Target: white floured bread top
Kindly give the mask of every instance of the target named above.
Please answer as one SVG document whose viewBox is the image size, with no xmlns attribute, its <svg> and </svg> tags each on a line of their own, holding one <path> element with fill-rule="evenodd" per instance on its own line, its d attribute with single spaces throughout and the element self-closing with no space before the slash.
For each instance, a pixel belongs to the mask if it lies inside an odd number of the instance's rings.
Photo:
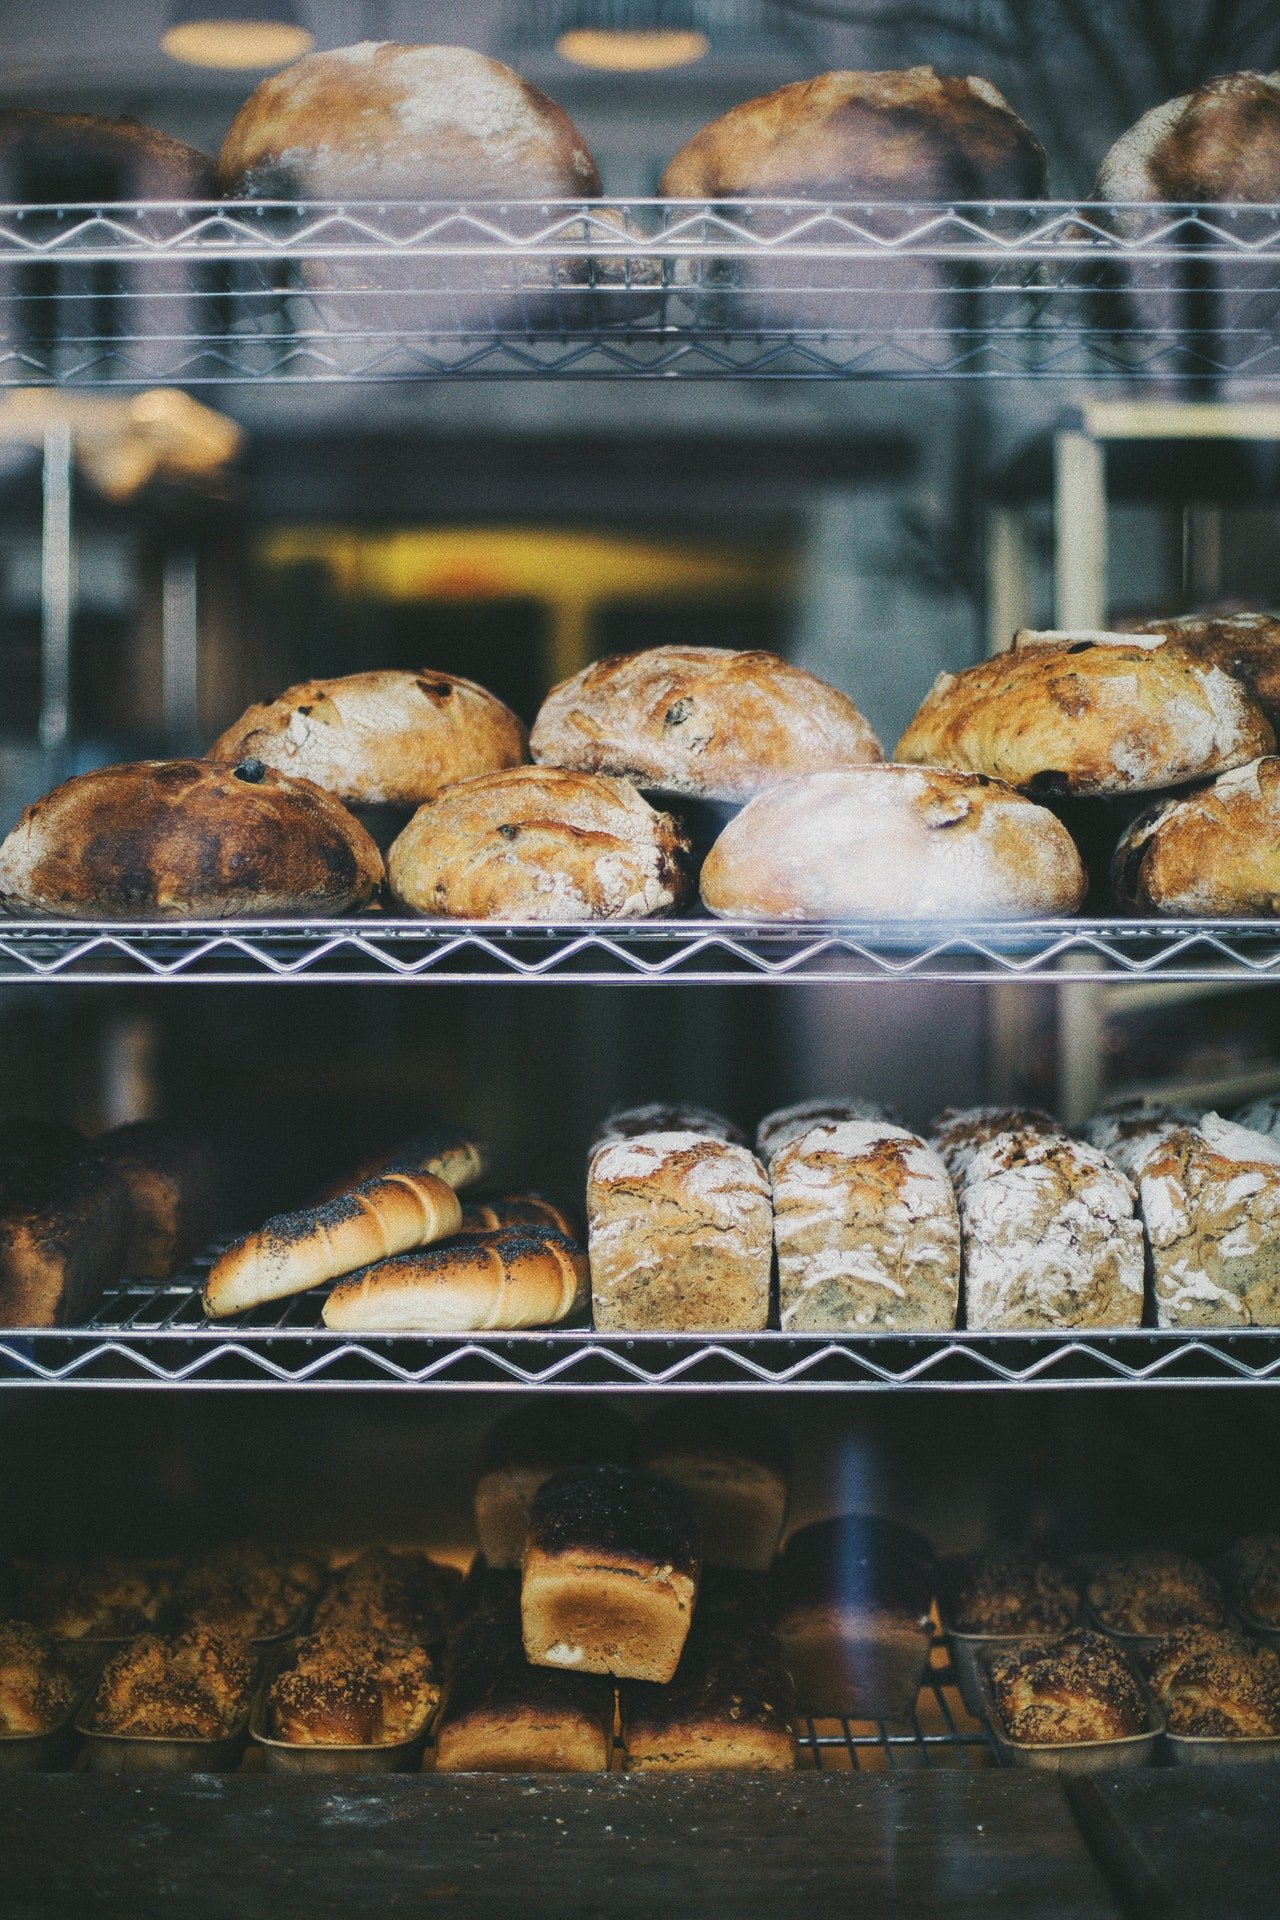
<svg viewBox="0 0 1280 1920">
<path fill-rule="evenodd" d="M 1001 1134 L 1041 1133 L 1048 1134 L 1060 1132 L 1057 1122 L 1042 1109 L 1027 1107 L 980 1106 L 962 1109 L 946 1108 L 932 1123 L 930 1141 L 958 1186 L 962 1184 L 977 1151 Z"/>
<path fill-rule="evenodd" d="M 593 1159 L 590 1171 L 591 1187 L 597 1192 L 610 1188 L 643 1188 L 647 1183 L 675 1178 L 691 1198 L 733 1220 L 745 1205 L 768 1199 L 771 1186 L 764 1170 L 748 1148 L 688 1131 L 642 1134 L 603 1146 Z"/>
<path fill-rule="evenodd" d="M 882 1122 L 890 1117 L 877 1103 L 856 1098 L 840 1099 L 814 1098 L 772 1111 L 760 1121 L 756 1134 L 756 1152 L 766 1167 L 781 1149 L 814 1127 L 855 1121 Z"/>
<path fill-rule="evenodd" d="M 1194 1127 L 1174 1130 L 1154 1144 L 1138 1165 L 1137 1174 L 1142 1213 L 1151 1246 L 1154 1290 L 1160 1325 L 1280 1325 L 1280 1267 L 1274 1252 L 1280 1237 L 1280 1141 L 1209 1113 Z"/>
<path fill-rule="evenodd" d="M 1083 1124 L 1083 1137 L 1131 1176 L 1136 1176 L 1136 1168 L 1153 1147 L 1178 1128 L 1197 1125 L 1201 1116 L 1192 1109 L 1135 1100 L 1113 1104 L 1092 1116 Z"/>
</svg>

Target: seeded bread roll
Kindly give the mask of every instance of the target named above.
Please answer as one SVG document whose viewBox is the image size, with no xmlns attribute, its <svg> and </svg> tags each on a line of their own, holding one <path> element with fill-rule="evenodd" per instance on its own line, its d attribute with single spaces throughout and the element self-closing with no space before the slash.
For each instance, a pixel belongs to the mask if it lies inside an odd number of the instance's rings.
<svg viewBox="0 0 1280 1920">
<path fill-rule="evenodd" d="M 203 1294 L 204 1311 L 211 1317 L 221 1317 L 301 1292 L 356 1270 L 374 1260 L 419 1247 L 458 1231 L 462 1209 L 453 1189 L 431 1174 L 388 1172 L 323 1205 L 273 1217 L 260 1229 L 226 1249 L 212 1265 Z"/>
<path fill-rule="evenodd" d="M 622 1736 L 630 1771 L 650 1772 L 790 1770 L 796 1762 L 794 1687 L 783 1662 L 777 1636 L 766 1620 L 763 1587 L 740 1577 L 722 1575 L 706 1582 L 675 1676 L 662 1688 L 626 1682 L 619 1691 Z"/>
<path fill-rule="evenodd" d="M 687 1636 L 699 1582 L 700 1560 L 695 1518 L 686 1494 L 673 1483 L 622 1467 L 603 1465 L 567 1469 L 543 1483 L 534 1497 L 522 1567 L 521 1606 L 524 1651 L 531 1664 L 665 1683 L 673 1677 Z"/>
<path fill-rule="evenodd" d="M 899 761 L 987 775 L 1035 795 L 1100 794 L 1160 790 L 1240 766 L 1273 748 L 1270 723 L 1243 686 L 1216 666 L 1204 664 L 1159 636 L 1060 633 L 1018 636 L 1013 648 L 954 674 L 940 674 L 897 746 Z"/>
<path fill-rule="evenodd" d="M 600 176 L 580 134 L 562 109 L 509 68 L 467 47 L 366 42 L 306 56 L 263 80 L 241 109 L 227 133 L 218 163 L 219 185 L 229 195 L 266 198 L 460 200 L 575 198 L 600 195 Z"/>
<path fill-rule="evenodd" d="M 716 1112 L 693 1104 L 652 1102 L 643 1105 L 613 1109 L 601 1123 L 588 1153 L 588 1164 L 602 1146 L 656 1132 L 682 1132 L 747 1145 L 746 1136 L 737 1126 Z"/>
<path fill-rule="evenodd" d="M 745 1147 L 689 1132 L 644 1134 L 603 1147 L 591 1161 L 587 1187 L 588 1238 L 594 1323 L 603 1331 L 760 1331 L 767 1323 L 772 1242 L 770 1187 L 765 1171 Z"/>
<path fill-rule="evenodd" d="M 990 1662 L 992 1692 L 1008 1739 L 1026 1745 L 1074 1745 L 1133 1737 L 1146 1731 L 1147 1715 L 1139 1685 L 1123 1654 L 1100 1634 L 1077 1632 L 1051 1643 L 1036 1643 L 995 1656 Z"/>
<path fill-rule="evenodd" d="M 1061 1135 L 1003 1132 L 974 1155 L 958 1194 L 963 1247 L 967 1325 L 981 1330 L 1137 1326 L 1141 1324 L 1144 1280 L 1143 1235 L 1132 1181 L 1094 1148 Z"/>
<path fill-rule="evenodd" d="M 531 1192 L 498 1195 L 471 1203 L 463 1208 L 462 1233 L 488 1233 L 503 1229 L 519 1227 L 551 1228 L 569 1240 L 584 1244 L 584 1226 L 575 1213 L 544 1194 Z"/>
<path fill-rule="evenodd" d="M 1092 1566 L 1085 1593 L 1096 1622 L 1107 1631 L 1141 1635 L 1165 1634 L 1190 1625 L 1220 1626 L 1225 1618 L 1225 1599 L 1219 1583 L 1199 1563 L 1182 1553 L 1164 1550 L 1147 1550 L 1105 1557 Z"/>
<path fill-rule="evenodd" d="M 1094 199 L 1119 202 L 1274 202 L 1280 199 L 1280 76 L 1246 71 L 1216 78 L 1197 89 L 1150 110 L 1114 144 L 1102 162 L 1094 191 Z"/>
<path fill-rule="evenodd" d="M 871 1328 L 900 1331 L 945 1330 L 956 1325 L 960 1284 L 960 1223 L 953 1186 L 941 1159 L 918 1137 L 885 1121 L 855 1121 L 813 1128 L 776 1153 L 771 1163 L 781 1328 L 788 1332 L 856 1331 Z"/>
<path fill-rule="evenodd" d="M 930 1612 L 935 1574 L 932 1550 L 921 1536 L 894 1523 L 860 1515 L 845 1515 L 802 1528 L 791 1535 L 773 1573 L 774 1616 L 784 1661 L 795 1682 L 797 1709 L 808 1716 L 844 1715 L 852 1718 L 905 1717 L 913 1709 L 931 1638 Z"/>
<path fill-rule="evenodd" d="M 115 1128 L 94 1141 L 92 1154 L 109 1165 L 123 1183 L 128 1193 L 130 1224 L 124 1259 L 125 1269 L 132 1278 L 166 1280 L 206 1241 L 215 1228 L 220 1176 L 217 1158 L 207 1141 L 153 1122 L 143 1121 Z"/>
<path fill-rule="evenodd" d="M 555 1325 L 584 1310 L 590 1295 L 585 1249 L 553 1228 L 525 1223 L 490 1231 L 474 1232 L 385 1258 L 355 1271 L 338 1281 L 324 1302 L 322 1317 L 327 1328 L 346 1331 L 397 1331 L 448 1332 L 510 1330 Z"/>
<path fill-rule="evenodd" d="M 1201 664 L 1216 666 L 1245 685 L 1274 726 L 1280 717 L 1280 619 L 1275 614 L 1262 612 L 1198 613 L 1124 624 L 1128 632 L 1163 634 Z"/>
<path fill-rule="evenodd" d="M 893 1117 L 877 1103 L 859 1099 L 818 1099 L 806 1100 L 774 1111 L 764 1116 L 757 1127 L 755 1145 L 756 1155 L 767 1168 L 780 1150 L 814 1127 L 858 1121 L 872 1122 L 889 1120 Z"/>
<path fill-rule="evenodd" d="M 233 763 L 250 756 L 285 774 L 308 779 L 347 803 L 417 807 L 451 782 L 519 765 L 527 758 L 525 728 L 502 702 L 472 681 L 424 670 L 368 672 L 293 685 L 272 702 L 253 706 L 209 748 L 208 759 Z"/>
<path fill-rule="evenodd" d="M 1113 1102 L 1086 1121 L 1082 1130 L 1085 1139 L 1132 1178 L 1136 1177 L 1137 1166 L 1154 1144 L 1178 1129 L 1196 1125 L 1201 1115 L 1194 1110 L 1141 1099 Z"/>
<path fill-rule="evenodd" d="M 887 764 L 812 775 L 783 782 L 751 801 L 724 829 L 704 862 L 700 885 L 705 906 L 719 916 L 799 921 L 824 920 L 971 918 L 1003 919 L 1074 912 L 1085 895 L 1085 874 L 1072 838 L 1051 813 L 1004 786 L 977 776 Z"/>
<path fill-rule="evenodd" d="M 125 1185 L 105 1163 L 89 1158 L 7 1156 L 0 1159 L 0 1328 L 71 1326 L 86 1321 L 104 1288 L 120 1278 L 131 1227 L 130 1203 Z"/>
<path fill-rule="evenodd" d="M 534 760 L 545 765 L 625 776 L 638 787 L 711 800 L 742 802 L 788 775 L 883 759 L 882 750 L 867 722 L 844 694 L 768 652 L 668 646 L 599 660 L 550 692 L 529 737 Z"/>
<path fill-rule="evenodd" d="M 1280 1631 L 1280 1532 L 1254 1534 L 1237 1541 L 1223 1558 L 1221 1570 L 1232 1598 L 1246 1624 L 1272 1631 Z"/>
<path fill-rule="evenodd" d="M 1258 1648 L 1234 1631 L 1191 1626 L 1172 1634 L 1147 1662 L 1148 1679 L 1165 1712 L 1170 1733 L 1199 1738 L 1271 1738 L 1280 1736 L 1280 1657 L 1272 1650 Z"/>
<path fill-rule="evenodd" d="M 496 1424 L 486 1439 L 474 1492 L 475 1528 L 485 1562 L 492 1568 L 519 1568 L 524 1549 L 532 1500 L 543 1483 L 565 1467 L 601 1463 L 634 1464 L 635 1434 L 628 1421 L 588 1396 L 531 1409 L 523 1407 Z"/>
<path fill-rule="evenodd" d="M 1141 1211 L 1149 1242 L 1157 1323 L 1162 1327 L 1280 1325 L 1280 1143 L 1207 1113 L 1197 1125 L 1169 1132 L 1138 1161 L 1135 1171 Z"/>
<path fill-rule="evenodd" d="M 684 1488 L 696 1515 L 705 1566 L 745 1572 L 767 1572 L 776 1552 L 787 1508 L 791 1465 L 790 1448 L 784 1436 L 765 1419 L 755 1413 L 748 1417 L 714 1402 L 687 1407 L 675 1406 L 654 1417 L 640 1440 L 647 1470 Z"/>
<path fill-rule="evenodd" d="M 1077 1622 L 1080 1606 L 1079 1593 L 1062 1568 L 1026 1547 L 999 1543 L 967 1557 L 951 1570 L 948 1586 L 948 1613 L 951 1625 L 960 1633 L 997 1637 L 1018 1635 L 1049 1636 L 1066 1632 Z"/>
<path fill-rule="evenodd" d="M 1039 197 L 1044 192 L 1046 160 L 1042 147 L 988 80 L 939 75 L 929 66 L 896 71 L 826 73 L 740 104 L 703 128 L 668 164 L 659 187 L 663 196 L 679 199 L 720 199 L 734 196 L 874 200 L 950 200 Z"/>
<path fill-rule="evenodd" d="M 999 1135 L 1006 1133 L 1032 1133 L 1057 1134 L 1060 1130 L 1056 1121 L 1041 1109 L 988 1106 L 963 1109 L 947 1108 L 931 1122 L 930 1141 L 958 1187 L 963 1185 L 972 1161 L 980 1150 Z"/>
<path fill-rule="evenodd" d="M 421 807 L 390 849 L 389 869 L 392 891 L 399 902 L 423 913 L 457 918 L 568 921 L 633 918 L 659 914 L 681 903 L 688 892 L 688 845 L 671 816 L 655 811 L 626 780 L 531 766 L 455 783 Z"/>
<path fill-rule="evenodd" d="M 450 1642 L 446 1666 L 444 1696 L 436 1728 L 436 1767 L 438 1771 L 492 1771 L 505 1773 L 596 1772 L 608 1769 L 614 1716 L 614 1687 L 600 1675 L 568 1672 L 549 1665 L 532 1665 L 526 1660 L 521 1635 L 520 1577 L 514 1572 L 477 1568 L 469 1575 L 465 1592 L 466 1610 Z"/>
<path fill-rule="evenodd" d="M 1280 911 L 1280 757 L 1270 755 L 1227 773 L 1193 794 L 1161 801 L 1138 816 L 1119 839 L 1112 865 L 1113 888 L 1121 905 L 1164 914 L 1212 917 L 1276 916 Z"/>
<path fill-rule="evenodd" d="M 107 767 L 73 777 L 25 811 L 0 848 L 0 903 L 8 912 L 100 919 L 221 919 L 300 912 L 339 913 L 368 903 L 382 880 L 382 859 L 369 835 L 337 801 L 308 782 L 290 779 L 250 760 L 233 767 L 179 759 Z"/>
<path fill-rule="evenodd" d="M 165 134 L 129 118 L 112 118 L 20 108 L 0 109 L 0 196 L 8 203 L 53 203 L 178 201 L 209 198 L 214 164 L 206 155 Z"/>
</svg>

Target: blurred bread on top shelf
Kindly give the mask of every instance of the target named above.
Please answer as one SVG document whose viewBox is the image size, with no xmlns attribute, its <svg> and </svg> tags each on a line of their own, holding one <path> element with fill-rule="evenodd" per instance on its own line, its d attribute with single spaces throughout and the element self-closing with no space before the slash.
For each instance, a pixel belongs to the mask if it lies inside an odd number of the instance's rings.
<svg viewBox="0 0 1280 1920">
<path fill-rule="evenodd" d="M 1112 202 L 1273 203 L 1280 200 L 1280 75 L 1245 71 L 1216 77 L 1198 88 L 1149 110 L 1113 144 L 1100 166 L 1093 198 Z"/>
<path fill-rule="evenodd" d="M 11 107 L 0 109 L 0 200 L 11 203 L 66 204 L 197 200 L 208 198 L 212 192 L 214 164 L 208 156 L 171 136 L 128 117 L 110 118 L 93 115 Z"/>
</svg>

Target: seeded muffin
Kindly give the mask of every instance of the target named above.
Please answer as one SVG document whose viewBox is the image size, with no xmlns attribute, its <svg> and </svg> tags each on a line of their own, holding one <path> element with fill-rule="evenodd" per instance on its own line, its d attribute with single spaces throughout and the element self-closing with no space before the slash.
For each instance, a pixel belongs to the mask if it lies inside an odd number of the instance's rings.
<svg viewBox="0 0 1280 1920">
<path fill-rule="evenodd" d="M 1220 1626 L 1225 1618 L 1226 1602 L 1220 1585 L 1207 1570 L 1185 1555 L 1170 1551 L 1152 1550 L 1107 1557 L 1092 1571 L 1085 1590 L 1094 1618 L 1103 1629 L 1120 1633 L 1162 1635 L 1190 1625 Z"/>
<path fill-rule="evenodd" d="M 1280 1735 L 1280 1654 L 1257 1647 L 1233 1631 L 1192 1626 L 1170 1635 L 1148 1659 L 1146 1674 L 1165 1711 L 1170 1732 L 1183 1736 L 1221 1738 L 1263 1738 Z"/>
<path fill-rule="evenodd" d="M 992 1687 L 999 1714 L 1010 1740 L 1027 1745 L 1071 1745 L 1129 1738 L 1146 1731 L 1146 1713 L 1140 1687 L 1124 1656 L 1100 1634 L 1079 1631 L 1054 1642 L 1032 1644 L 992 1658 L 990 1665 Z"/>
<path fill-rule="evenodd" d="M 955 1569 L 951 1585 L 951 1624 L 960 1633 L 997 1636 L 1024 1634 L 1035 1636 L 1066 1633 L 1076 1621 L 1079 1607 L 1079 1594 L 1062 1569 L 1023 1546 L 998 1543 L 971 1555 Z"/>
</svg>

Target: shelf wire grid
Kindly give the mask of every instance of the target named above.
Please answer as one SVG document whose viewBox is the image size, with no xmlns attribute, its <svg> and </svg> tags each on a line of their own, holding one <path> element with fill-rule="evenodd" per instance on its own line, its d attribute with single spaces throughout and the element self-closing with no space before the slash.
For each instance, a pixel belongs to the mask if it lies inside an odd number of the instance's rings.
<svg viewBox="0 0 1280 1920">
<path fill-rule="evenodd" d="M 9 384 L 109 385 L 505 378 L 1114 378 L 1160 383 L 1273 380 L 1280 376 L 1280 206 L 1115 206 L 1056 202 L 961 204 L 601 201 L 491 204 L 274 202 L 0 207 L 0 381 Z"/>
<path fill-rule="evenodd" d="M 925 979 L 960 982 L 1019 979 L 1231 981 L 1280 979 L 1280 921 L 1063 919 L 1013 922 L 762 923 L 691 918 L 548 925 L 398 919 L 373 913 L 350 920 L 196 921 L 177 924 L 0 919 L 0 983 L 82 981 L 107 985 L 140 982 L 271 983 L 306 978 L 315 983 L 641 983 L 687 985 Z"/>
</svg>

